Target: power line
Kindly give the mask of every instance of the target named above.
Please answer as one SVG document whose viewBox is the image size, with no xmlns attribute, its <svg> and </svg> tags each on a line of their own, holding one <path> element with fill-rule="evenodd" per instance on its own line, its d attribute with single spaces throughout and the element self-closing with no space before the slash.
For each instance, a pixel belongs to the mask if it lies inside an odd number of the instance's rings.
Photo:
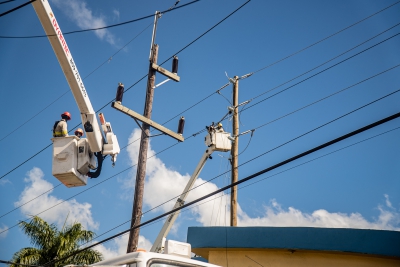
<svg viewBox="0 0 400 267">
<path fill-rule="evenodd" d="M 400 25 L 400 23 L 398 23 L 393 26 L 368 39 L 365 41 L 338 55 L 311 69 L 273 88 L 268 90 L 257 96 L 251 99 L 259 98 L 259 97 L 292 81 L 318 68 L 339 57 L 377 37 L 390 30 Z M 150 23 L 147 27 L 138 34 L 126 44 L 122 47 L 94 70 L 82 79 L 84 80 L 87 78 L 105 64 L 117 54 L 131 42 L 144 32 L 147 28 L 154 23 Z M 28 122 L 41 113 L 71 90 L 67 90 L 64 94 L 59 97 L 47 106 L 41 110 L 25 122 L 16 128 L 1 139 L 0 138 L 0 142 L 7 137 L 23 126 Z M 220 91 L 229 85 L 231 83 L 227 83 L 218 90 L 216 92 L 212 93 L 196 103 L 178 114 L 162 124 L 165 124 L 172 120 L 181 115 L 188 110 L 199 104 L 210 97 L 216 93 L 220 94 Z M 125 92 L 137 84 L 136 82 L 135 84 L 126 89 Z M 113 100 L 102 106 L 104 107 L 111 103 Z M 148 76 L 146 75 L 139 80 L 140 81 L 146 77 Z M 78 127 L 77 125 L 74 129 Z"/>
<path fill-rule="evenodd" d="M 1 17 L 8 14 L 13 12 L 27 5 L 32 4 L 30 3 L 37 1 L 35 0 L 31 0 L 23 4 L 12 9 L 0 14 L 0 18 Z M 2 2 L 5 3 L 10 1 L 5 1 L 7 2 Z"/>
<path fill-rule="evenodd" d="M 0 139 L 0 142 L 22 127 L 25 125 L 53 104 L 68 93 L 70 92 L 70 89 L 66 90 L 63 94 L 53 101 L 48 105 L 35 114 L 23 123 Z M 87 75 L 83 78 L 83 80 L 87 79 L 90 76 L 106 63 L 107 63 L 116 55 L 129 44 L 133 41 L 147 29 L 154 23 L 151 23 L 135 36 L 127 43 L 118 50 L 113 54 L 105 61 Z M 74 129 L 79 126 L 79 125 L 74 128 Z"/>
<path fill-rule="evenodd" d="M 258 127 L 254 128 L 253 131 L 255 130 L 266 126 L 281 119 L 291 115 L 313 105 L 329 98 L 335 95 L 343 92 L 347 90 L 364 82 L 372 79 L 378 76 L 396 68 L 400 66 L 400 64 L 399 64 L 395 66 L 378 73 L 360 81 L 333 93 L 318 100 L 304 106 L 291 112 L 284 115 L 273 120 L 258 126 Z M 32 199 L 19 206 L 8 212 L 0 216 L 0 218 L 1 218 L 34 200 L 48 192 L 61 185 L 61 183 L 51 189 Z M 130 143 L 123 147 L 121 148 L 123 149 L 135 142 L 141 139 L 139 138 L 134 141 Z M 386 97 L 394 93 L 389 93 L 391 94 L 384 96 Z M 193 137 L 193 135 L 189 137 L 189 138 Z M 378 99 L 374 102 L 379 101 Z M 160 153 L 163 151 L 159 152 Z"/>
<path fill-rule="evenodd" d="M 378 76 L 396 68 L 400 66 L 400 64 L 385 70 L 381 72 L 369 77 L 349 86 L 342 89 L 324 97 L 304 106 L 284 115 L 259 126 L 253 129 L 255 130 L 263 127 L 293 114 L 299 111 L 309 107 L 313 105 L 329 98 L 333 96 L 343 92 L 364 82 L 374 78 Z"/>
<path fill-rule="evenodd" d="M 310 160 L 297 165 L 274 174 L 251 183 L 238 188 L 238 190 L 240 190 L 273 177 L 291 170 L 312 162 L 322 158 L 343 150 L 364 142 L 368 141 L 372 139 L 383 135 L 396 130 L 400 129 L 400 127 L 397 127 L 381 133 L 362 140 L 346 146 L 328 153 Z M 96 235 L 96 239 L 112 231 L 120 227 L 125 224 L 129 223 L 132 220 L 130 219 L 108 230 L 97 236 Z M 202 203 L 190 208 L 181 211 L 181 213 L 186 212 L 199 206 L 222 197 L 225 196 L 225 195 L 222 195 L 206 201 Z M 149 226 L 162 220 L 163 219 L 159 219 L 159 220 L 152 223 L 146 226 Z M 90 241 L 85 243 L 80 246 L 81 247 L 93 241 L 93 240 Z M 226 195 L 230 194 L 229 190 L 226 194 Z"/>
<path fill-rule="evenodd" d="M 144 226 L 167 216 L 178 211 L 210 197 L 231 188 L 231 187 L 236 186 L 277 168 L 317 151 L 334 144 L 353 136 L 370 129 L 400 117 L 400 112 L 363 127 L 344 135 L 318 146 L 290 158 L 279 163 L 264 169 L 240 180 L 231 184 L 221 188 L 188 203 L 184 204 L 180 207 L 176 208 L 164 213 L 138 225 L 98 242 L 92 245 L 86 247 L 67 256 L 60 259 L 51 261 L 44 265 L 54 264 L 61 261 L 78 254 L 86 250 L 108 241 L 133 230 Z"/>
<path fill-rule="evenodd" d="M 292 142 L 319 129 L 328 125 L 351 114 L 368 106 L 381 100 L 394 94 L 399 92 L 400 89 L 397 90 L 379 98 L 353 110 L 338 117 L 311 130 L 302 134 L 263 153 L 239 165 L 238 164 L 238 168 L 254 160 L 271 152 Z M 71 199 L 76 196 L 81 194 L 93 188 L 114 177 L 128 170 L 137 165 L 135 164 L 106 179 L 64 200 L 36 214 L 36 216 L 61 204 Z M 209 180 L 208 180 L 201 184 L 194 187 L 186 192 L 186 193 L 191 191 L 225 174 L 230 171 L 227 171 L 223 173 Z M 180 196 L 177 196 L 171 199 L 170 199 L 147 211 L 143 215 L 175 199 Z M 159 152 L 150 157 L 150 158 L 163 152 L 180 143 L 176 143 Z M 18 225 L 19 224 L 15 224 L 7 229 L 8 230 Z M 5 231 L 7 230 L 3 230 L 0 234 Z"/>
<path fill-rule="evenodd" d="M 252 0 L 248 0 L 247 2 L 235 10 L 216 24 L 204 33 L 194 40 L 187 45 L 176 53 L 174 53 L 175 56 L 187 48 L 202 37 L 213 29 L 218 25 L 224 21 L 229 17 L 235 13 L 245 5 Z M 33 158 L 52 145 L 53 144 L 49 144 L 49 145 L 26 160 L 22 163 L 17 166 L 10 171 L 0 177 L 1 180 L 3 178 Z M 127 91 L 137 84 L 145 78 L 148 76 L 146 75 L 140 79 L 124 91 L 125 92 Z M 95 112 L 97 113 L 107 106 L 113 101 L 116 99 L 113 99 L 110 101 L 98 110 Z M 166 60 L 162 63 L 159 65 L 162 65 L 174 56 L 171 56 Z M 80 125 L 79 123 L 78 125 L 73 128 L 70 132 L 74 129 Z"/>
<path fill-rule="evenodd" d="M 148 18 L 154 17 L 154 14 L 153 14 L 136 19 L 135 19 L 124 22 L 102 27 L 87 29 L 81 30 L 77 30 L 63 33 L 64 36 L 70 34 L 71 34 L 90 31 L 94 31 L 98 30 L 111 28 L 135 22 Z M 56 36 L 55 34 L 53 35 L 47 35 L 27 36 L 0 36 L 0 38 L 15 39 L 23 39 L 40 38 L 47 37 Z M 159 13 L 163 14 L 190 5 L 196 2 L 201 1 L 199 0 L 195 0 L 193 1 L 179 6 L 174 8 L 162 11 Z M 26 5 L 37 0 L 33 0 L 29 2 L 24 4 L 25 5 Z M 1 14 L 0 13 L 0 18 L 3 14 L 5 13 Z"/>
<path fill-rule="evenodd" d="M 249 184 L 247 184 L 237 189 L 240 190 L 255 184 L 283 173 L 299 167 L 317 160 L 335 153 L 351 147 L 356 145 L 370 140 L 396 130 L 400 129 L 400 127 L 397 127 L 381 133 L 362 140 L 346 146 L 328 153 L 310 160 L 297 165 L 282 171 L 261 179 Z M 182 210 L 181 213 L 186 212 L 199 206 L 205 204 L 218 198 L 220 198 L 226 195 L 222 195 L 209 200 L 208 200 L 193 207 Z M 98 238 L 104 235 L 109 232 L 116 229 L 121 226 L 131 221 L 130 219 L 123 223 L 116 226 L 101 234 L 95 237 Z M 27 265 L 9 262 L 0 260 L 0 263 L 12 264 L 24 266 L 32 266 L 36 267 L 36 265 Z M 158 222 L 159 222 L 163 219 L 161 217 L 159 220 L 155 221 L 152 223 L 145 226 L 146 227 Z M 80 247 L 81 247 L 93 241 L 93 240 L 81 245 Z"/>
<path fill-rule="evenodd" d="M 6 0 L 8 1 L 4 1 L 0 2 L 0 4 L 5 4 L 6 3 L 16 1 L 14 0 Z"/>
<path fill-rule="evenodd" d="M 398 23 L 391 27 L 366 40 L 338 55 L 328 60 L 317 66 L 312 68 L 305 72 L 281 84 L 275 87 L 264 92 L 253 98 L 254 99 L 255 99 L 265 94 L 282 86 L 306 74 L 330 62 L 355 49 L 379 36 L 392 29 L 400 25 L 400 23 Z M 363 50 L 365 51 L 361 51 L 360 53 L 362 53 L 367 50 Z M 385 39 L 383 42 L 386 41 Z"/>
<path fill-rule="evenodd" d="M 315 131 L 332 123 L 349 115 L 370 105 L 375 103 L 400 91 L 400 89 L 397 90 L 379 98 L 372 101 L 364 105 L 344 114 L 334 119 L 302 134 L 273 148 L 256 156 L 245 162 L 238 165 L 238 168 L 267 154 L 292 142 Z M 186 192 L 185 193 L 189 192 L 225 174 L 229 172 L 230 171 L 227 171 L 223 173 L 210 179 L 194 187 Z M 149 210 L 150 211 L 155 209 L 179 197 L 180 196 L 176 196 L 176 197 L 170 199 Z"/>
<path fill-rule="evenodd" d="M 250 186 L 254 184 L 270 178 L 272 177 L 288 171 L 301 166 L 307 164 L 311 162 L 327 156 L 335 153 L 353 146 L 372 139 L 377 137 L 388 133 L 396 130 L 400 129 L 400 127 L 397 127 L 381 133 L 373 136 L 354 143 L 349 145 L 333 151 L 318 157 L 302 163 L 292 167 L 285 170 L 272 175 L 261 179 L 252 183 L 246 185 L 238 189 L 242 189 L 246 187 Z"/>
<path fill-rule="evenodd" d="M 283 92 L 289 89 L 322 73 L 342 63 L 346 62 L 346 61 L 355 57 L 379 45 L 399 35 L 400 33 L 398 33 L 394 35 L 369 47 L 345 59 L 326 68 L 302 80 L 278 92 L 255 103 L 243 109 L 243 111 L 248 109 L 254 106 Z M 252 98 L 255 99 L 266 93 L 264 93 Z M 278 86 L 273 88 L 268 91 L 268 92 L 277 88 L 281 86 L 281 85 Z"/>
<path fill-rule="evenodd" d="M 399 1 L 392 4 L 360 20 L 330 35 L 310 45 L 297 51 L 296 52 L 285 57 L 266 66 L 251 73 L 253 74 L 259 72 L 272 66 L 291 57 L 312 47 L 342 32 L 362 22 L 390 8 L 399 3 L 400 3 L 400 1 Z"/>
<path fill-rule="evenodd" d="M 214 93 L 208 96 L 202 100 L 195 104 L 196 105 L 201 102 L 208 98 L 209 97 L 214 94 Z M 227 85 L 225 85 L 218 90 L 217 91 L 217 92 L 222 89 L 226 87 L 228 84 L 229 86 L 229 82 Z M 272 122 L 269 122 L 263 125 L 258 127 L 259 128 L 265 126 L 266 124 L 270 124 Z M 193 107 L 194 105 L 193 106 L 187 109 L 181 113 L 182 114 L 184 112 L 189 109 Z M 17 168 L 22 165 L 22 164 L 26 163 L 26 161 L 21 164 L 21 165 L 17 166 Z M 124 148 L 128 146 L 133 143 L 133 142 L 131 143 L 124 147 Z M 79 123 L 78 125 L 73 128 L 74 129 L 80 125 Z M 300 110 L 299 108 L 299 110 L 292 112 L 293 113 L 294 113 Z M 289 115 L 289 114 L 284 115 L 286 116 L 282 116 L 285 117 Z M 275 120 L 273 121 L 275 121 L 279 119 L 281 118 L 279 118 Z M 2 216 L 0 217 L 3 217 L 5 215 L 7 215 L 5 214 Z M 33 157 L 37 155 L 38 153 L 33 156 Z M 193 136 L 197 135 L 195 134 L 193 135 L 191 136 Z M 22 205 L 24 205 L 28 203 L 28 202 L 24 204 Z M 32 157 L 31 158 L 27 160 L 27 161 L 31 159 Z M 57 185 L 56 187 L 60 185 L 62 184 Z M 322 101 L 320 100 L 316 102 Z M 302 108 L 301 109 L 306 108 L 304 107 Z M 235 12 L 238 10 L 233 11 Z M 317 102 L 312 103 L 314 104 Z M 178 117 L 180 114 L 177 115 Z M 73 131 L 72 129 L 70 132 Z M 31 199 L 29 202 L 32 201 Z M 229 17 L 231 15 L 230 13 Z M 101 110 L 100 108 L 99 112 Z M 40 150 L 39 154 L 41 152 Z M 369 79 L 372 77 L 368 78 Z M 51 144 L 48 146 L 49 147 Z M 377 75 L 379 75 L 378 73 Z M 311 103 L 310 105 L 312 105 Z M 200 132 L 202 132 L 201 130 Z M 136 139 L 135 141 L 137 141 Z M 12 212 L 11 210 L 10 212 Z"/>
</svg>

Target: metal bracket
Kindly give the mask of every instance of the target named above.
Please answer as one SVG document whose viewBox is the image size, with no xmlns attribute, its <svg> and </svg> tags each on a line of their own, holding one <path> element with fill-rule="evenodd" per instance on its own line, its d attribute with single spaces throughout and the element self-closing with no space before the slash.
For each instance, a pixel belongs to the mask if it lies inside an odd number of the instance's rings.
<svg viewBox="0 0 400 267">
<path fill-rule="evenodd" d="M 177 140 L 183 143 L 184 139 L 185 138 L 181 135 L 168 129 L 165 127 L 151 120 L 124 106 L 117 102 L 112 102 L 112 107 L 131 117 L 149 125 L 154 128 L 162 132 L 167 135 L 168 135 Z"/>
</svg>

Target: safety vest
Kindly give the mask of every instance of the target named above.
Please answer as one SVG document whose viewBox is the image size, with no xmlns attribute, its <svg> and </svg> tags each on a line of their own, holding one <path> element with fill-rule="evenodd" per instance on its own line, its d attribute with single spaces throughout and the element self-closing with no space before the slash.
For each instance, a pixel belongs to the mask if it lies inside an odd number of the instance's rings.
<svg viewBox="0 0 400 267">
<path fill-rule="evenodd" d="M 53 137 L 63 137 L 68 136 L 67 124 L 65 120 L 63 119 L 59 121 L 56 121 L 53 127 Z"/>
</svg>

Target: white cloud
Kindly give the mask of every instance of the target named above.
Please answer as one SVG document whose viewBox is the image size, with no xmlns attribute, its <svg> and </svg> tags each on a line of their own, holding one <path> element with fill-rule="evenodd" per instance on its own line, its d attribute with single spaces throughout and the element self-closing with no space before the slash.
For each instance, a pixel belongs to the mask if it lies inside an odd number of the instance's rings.
<svg viewBox="0 0 400 267">
<path fill-rule="evenodd" d="M 113 257 L 121 255 L 126 254 L 126 251 L 128 242 L 129 234 L 125 234 L 121 236 L 112 240 L 108 246 L 112 248 L 108 248 L 101 244 L 93 248 L 104 254 L 103 255 L 104 259 L 109 259 Z M 149 252 L 152 245 L 152 243 L 144 237 L 140 235 L 139 238 L 138 248 L 144 248 Z"/>
<path fill-rule="evenodd" d="M 145 188 L 144 195 L 144 202 L 148 207 L 153 208 L 166 201 L 180 195 L 183 191 L 190 178 L 189 174 L 183 175 L 176 171 L 168 168 L 157 156 L 147 159 Z M 206 200 L 202 201 L 207 203 L 198 206 L 192 209 L 192 214 L 196 216 L 196 220 L 205 225 L 209 224 L 213 208 L 214 202 Z M 213 183 L 207 183 L 190 192 L 185 202 L 189 202 L 214 191 L 219 188 Z M 135 142 L 127 148 L 132 164 L 136 164 L 137 162 L 140 142 Z M 130 187 L 130 190 L 133 190 L 134 182 L 136 171 L 133 171 L 132 178 L 124 182 L 124 188 Z M 140 129 L 135 129 L 129 139 L 128 144 L 141 137 L 141 133 Z M 176 200 L 167 203 L 158 208 L 165 212 L 170 211 L 173 207 Z M 205 180 L 198 178 L 193 186 L 195 187 L 205 182 Z M 155 154 L 150 145 L 149 144 L 148 157 L 149 157 Z"/>
<path fill-rule="evenodd" d="M 1 226 L 0 227 L 0 239 L 4 238 L 6 237 L 8 233 L 8 229 L 10 229 L 5 225 Z"/>
<path fill-rule="evenodd" d="M 389 196 L 386 194 L 384 194 L 384 195 L 386 202 L 387 207 L 392 208 L 393 208 L 391 203 L 389 199 Z"/>
<path fill-rule="evenodd" d="M 114 16 L 115 14 L 116 20 L 119 20 L 120 16 L 120 14 L 119 10 L 114 9 L 113 12 Z"/>
<path fill-rule="evenodd" d="M 373 221 L 369 221 L 363 217 L 360 213 L 353 213 L 349 214 L 343 213 L 331 213 L 323 209 L 317 210 L 311 213 L 305 213 L 293 207 L 290 207 L 286 210 L 281 207 L 281 205 L 274 199 L 270 201 L 270 205 L 265 206 L 265 211 L 262 217 L 251 218 L 246 213 L 241 210 L 239 212 L 239 226 L 293 226 L 316 227 L 339 228 L 379 229 L 400 231 L 400 213 L 393 211 L 389 211 L 378 205 L 378 209 L 380 213 L 379 217 Z"/>
<path fill-rule="evenodd" d="M 11 183 L 11 181 L 7 179 L 1 179 L 0 182 L 0 186 L 2 186 L 9 183 L 10 185 Z"/>
<path fill-rule="evenodd" d="M 264 207 L 265 211 L 263 215 L 259 217 L 251 217 L 238 206 L 238 226 L 300 226 L 313 227 L 346 228 L 378 229 L 393 230 L 400 231 L 400 212 L 393 208 L 388 195 L 384 195 L 386 200 L 386 207 L 378 206 L 379 217 L 371 221 L 364 218 L 361 214 L 356 212 L 348 214 L 344 213 L 330 212 L 324 209 L 320 209 L 310 213 L 306 213 L 293 207 L 285 209 L 274 199 L 270 201 L 270 204 Z M 147 160 L 144 202 L 148 207 L 153 208 L 162 203 L 182 193 L 183 189 L 190 177 L 189 173 L 183 175 L 178 172 L 167 167 L 158 157 L 155 156 Z M 229 225 L 230 211 L 228 195 L 220 197 L 216 196 L 211 197 L 216 199 L 196 207 L 191 211 L 197 221 L 206 226 L 211 225 Z M 195 199 L 216 190 L 217 186 L 212 183 L 206 183 L 189 194 L 187 202 Z M 139 142 L 135 142 L 127 148 L 132 164 L 136 164 L 138 156 L 139 146 Z M 130 179 L 124 183 L 124 188 L 130 187 L 133 191 L 134 181 L 137 171 L 133 171 Z M 171 201 L 158 208 L 165 212 L 171 210 L 176 201 Z M 137 129 L 131 135 L 128 143 L 132 142 L 140 137 L 141 131 Z M 149 144 L 148 157 L 155 154 Z M 206 182 L 199 177 L 194 186 Z"/>
<path fill-rule="evenodd" d="M 52 0 L 52 3 L 60 9 L 66 15 L 74 22 L 76 23 L 79 28 L 84 29 L 97 28 L 107 26 L 104 16 L 98 16 L 94 15 L 91 9 L 87 5 L 86 1 L 74 0 Z M 115 45 L 115 37 L 106 29 L 93 31 L 101 40 L 106 40 L 109 44 Z"/>
<path fill-rule="evenodd" d="M 25 203 L 28 203 L 20 208 L 22 213 L 29 217 L 37 214 L 47 209 L 50 209 L 38 215 L 49 223 L 55 223 L 59 226 L 63 225 L 68 216 L 68 223 L 72 223 L 76 221 L 80 222 L 86 229 L 97 229 L 99 224 L 92 219 L 91 208 L 91 204 L 87 203 L 80 203 L 74 199 L 63 202 L 63 200 L 51 195 L 53 185 L 42 178 L 44 175 L 41 169 L 35 167 L 27 173 L 27 178 L 23 179 L 27 185 L 20 195 L 18 201 L 13 204 L 17 207 Z M 31 202 L 27 202 L 43 193 L 43 195 Z"/>
</svg>

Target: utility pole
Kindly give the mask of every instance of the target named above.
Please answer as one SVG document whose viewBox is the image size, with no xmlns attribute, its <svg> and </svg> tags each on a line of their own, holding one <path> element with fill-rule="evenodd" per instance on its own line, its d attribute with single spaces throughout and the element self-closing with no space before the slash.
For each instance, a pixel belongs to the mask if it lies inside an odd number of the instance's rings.
<svg viewBox="0 0 400 267">
<path fill-rule="evenodd" d="M 232 129 L 232 133 L 234 140 L 232 144 L 231 155 L 231 183 L 234 183 L 238 181 L 238 147 L 239 133 L 238 102 L 239 76 L 235 76 L 233 80 L 234 80 L 233 85 L 233 112 Z M 231 211 L 230 226 L 237 226 L 237 186 L 231 188 Z"/>
<path fill-rule="evenodd" d="M 144 184 L 146 173 L 147 154 L 150 132 L 150 125 L 146 123 L 142 123 L 142 130 L 138 160 L 135 189 L 133 204 L 133 208 L 131 222 L 131 227 L 140 224 L 141 220 L 143 199 L 144 188 Z M 149 119 L 151 118 L 153 101 L 155 80 L 156 72 L 152 67 L 152 63 L 157 63 L 158 50 L 158 45 L 153 45 L 152 50 L 153 50 L 149 68 L 148 77 L 146 96 L 146 99 L 143 116 Z M 127 249 L 127 253 L 135 252 L 137 248 L 140 228 L 136 228 L 130 232 L 128 244 Z"/>
<path fill-rule="evenodd" d="M 141 223 L 144 186 L 146 173 L 147 155 L 150 132 L 150 125 L 144 122 L 142 124 L 142 129 L 137 168 L 135 188 L 131 221 L 131 228 Z M 151 118 L 156 74 L 156 70 L 152 66 L 153 64 L 157 64 L 158 52 L 158 45 L 155 44 L 156 29 L 159 16 L 159 12 L 155 13 L 153 30 L 150 50 L 148 78 L 144 111 L 143 116 L 150 120 Z M 137 250 L 140 228 L 135 229 L 130 231 L 127 249 L 127 253 L 134 252 Z"/>
<path fill-rule="evenodd" d="M 115 109 L 133 118 L 138 125 L 142 130 L 141 134 L 140 149 L 138 159 L 134 197 L 131 221 L 131 228 L 140 224 L 141 220 L 144 188 L 144 183 L 146 175 L 147 154 L 150 135 L 150 126 L 165 134 L 181 142 L 184 142 L 183 131 L 185 121 L 183 116 L 180 118 L 178 126 L 178 132 L 174 132 L 160 124 L 151 120 L 153 100 L 154 93 L 154 89 L 171 80 L 179 82 L 181 78 L 177 75 L 178 69 L 178 57 L 174 55 L 172 65 L 172 72 L 169 71 L 157 65 L 158 52 L 159 46 L 155 44 L 156 31 L 158 19 L 161 17 L 161 13 L 156 11 L 154 20 L 154 24 L 151 44 L 150 49 L 148 78 L 145 103 L 143 115 L 141 115 L 133 110 L 122 105 L 122 102 L 124 90 L 124 85 L 121 83 L 118 84 L 117 92 L 115 102 L 112 102 L 111 106 Z M 127 249 L 127 253 L 135 252 L 137 249 L 140 229 L 138 228 L 130 231 L 129 239 Z M 155 85 L 156 71 L 169 78 L 156 85 Z M 142 121 L 142 125 L 140 125 L 138 121 Z"/>
</svg>

